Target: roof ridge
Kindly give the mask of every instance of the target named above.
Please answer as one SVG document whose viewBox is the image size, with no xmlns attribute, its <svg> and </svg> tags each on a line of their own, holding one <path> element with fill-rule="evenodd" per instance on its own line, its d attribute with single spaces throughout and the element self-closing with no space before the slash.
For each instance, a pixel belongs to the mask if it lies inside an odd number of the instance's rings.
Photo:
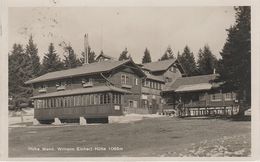
<svg viewBox="0 0 260 162">
<path fill-rule="evenodd" d="M 131 59 L 126 59 L 128 60 L 110 60 L 102 62 L 96 62 L 89 64 L 80 66 L 73 68 L 56 71 L 50 72 L 47 73 L 37 77 L 29 80 L 24 83 L 29 84 L 33 82 L 37 82 L 36 80 L 40 78 L 43 80 L 44 77 L 58 78 L 60 77 L 53 77 L 56 75 L 61 75 L 58 73 L 71 73 L 79 71 L 87 71 L 87 69 L 96 69 L 95 67 L 99 66 L 103 67 L 101 71 L 98 72 L 102 72 L 112 70 L 108 68 L 114 68 L 125 64 L 131 61 Z M 89 74 L 85 72 L 84 72 L 81 73 L 84 74 Z M 69 77 L 68 75 L 64 77 Z M 79 75 L 81 74 L 76 74 Z M 92 72 L 88 72 L 90 73 Z M 92 73 L 94 73 L 93 71 Z M 60 78 L 62 78 L 61 76 Z"/>
<path fill-rule="evenodd" d="M 194 76 L 180 77 L 176 79 L 185 78 L 191 78 L 200 77 L 207 76 L 220 75 L 216 73 L 217 74 L 212 74 L 198 75 Z"/>
<path fill-rule="evenodd" d="M 166 60 L 161 60 L 147 63 L 143 63 L 142 65 L 144 65 L 147 64 L 145 65 L 149 64 L 161 62 L 173 60 L 177 60 L 175 58 L 171 58 Z"/>
</svg>

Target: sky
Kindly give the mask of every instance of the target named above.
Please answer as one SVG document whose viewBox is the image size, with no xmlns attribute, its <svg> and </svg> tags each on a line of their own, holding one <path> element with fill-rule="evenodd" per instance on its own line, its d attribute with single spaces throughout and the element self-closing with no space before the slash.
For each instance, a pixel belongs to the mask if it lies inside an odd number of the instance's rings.
<svg viewBox="0 0 260 162">
<path fill-rule="evenodd" d="M 14 43 L 22 43 L 25 47 L 31 33 L 34 41 L 37 45 L 39 54 L 41 60 L 47 51 L 50 43 L 54 43 L 55 48 L 62 59 L 64 53 L 60 44 L 70 44 L 73 48 L 79 57 L 84 48 L 84 34 L 88 32 L 90 45 L 97 55 L 103 50 L 105 54 L 118 58 L 119 55 L 126 47 L 135 62 L 140 63 L 146 47 L 151 52 L 152 61 L 158 60 L 164 53 L 168 46 L 172 48 L 176 57 L 178 50 L 181 54 L 184 48 L 187 44 L 194 54 L 196 59 L 199 48 L 203 48 L 205 44 L 209 45 L 213 53 L 217 58 L 221 57 L 219 53 L 223 47 L 227 37 L 227 29 L 235 23 L 235 12 L 232 6 L 224 7 L 215 7 L 210 7 L 51 7 L 17 7 L 9 8 L 8 23 L 8 38 L 9 50 L 10 52 Z"/>
</svg>

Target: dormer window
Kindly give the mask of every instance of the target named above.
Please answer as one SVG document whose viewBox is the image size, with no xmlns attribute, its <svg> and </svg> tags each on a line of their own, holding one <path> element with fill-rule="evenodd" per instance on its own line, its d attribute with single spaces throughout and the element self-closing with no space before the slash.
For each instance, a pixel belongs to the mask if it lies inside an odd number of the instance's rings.
<svg viewBox="0 0 260 162">
<path fill-rule="evenodd" d="M 93 79 L 91 78 L 85 78 L 83 79 L 82 80 L 82 85 L 85 89 L 87 87 L 92 87 L 93 85 Z"/>
<path fill-rule="evenodd" d="M 46 84 L 42 84 L 39 88 L 39 92 L 42 93 L 48 92 L 47 91 L 47 85 Z"/>
<path fill-rule="evenodd" d="M 176 73 L 176 67 L 172 66 L 171 65 L 170 70 L 171 72 Z"/>
<path fill-rule="evenodd" d="M 66 88 L 66 84 L 67 85 L 65 81 L 60 81 L 62 82 L 57 82 L 56 85 L 56 87 L 58 91 L 63 90 L 67 89 Z"/>
</svg>

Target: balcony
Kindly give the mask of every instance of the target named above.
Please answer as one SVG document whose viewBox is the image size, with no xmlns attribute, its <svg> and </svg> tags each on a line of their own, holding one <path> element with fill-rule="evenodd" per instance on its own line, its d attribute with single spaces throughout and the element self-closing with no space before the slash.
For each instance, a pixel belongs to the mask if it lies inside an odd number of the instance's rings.
<svg viewBox="0 0 260 162">
<path fill-rule="evenodd" d="M 93 87 L 93 82 L 87 82 L 82 84 L 84 88 L 91 87 Z"/>
<path fill-rule="evenodd" d="M 67 89 L 66 88 L 66 86 L 65 85 L 61 85 L 57 87 L 58 92 L 59 91 Z"/>
<path fill-rule="evenodd" d="M 122 88 L 124 88 L 131 89 L 132 87 L 132 85 L 124 84 L 122 84 Z"/>
<path fill-rule="evenodd" d="M 47 89 L 45 88 L 41 88 L 37 91 L 40 93 L 43 93 L 47 92 Z"/>
</svg>

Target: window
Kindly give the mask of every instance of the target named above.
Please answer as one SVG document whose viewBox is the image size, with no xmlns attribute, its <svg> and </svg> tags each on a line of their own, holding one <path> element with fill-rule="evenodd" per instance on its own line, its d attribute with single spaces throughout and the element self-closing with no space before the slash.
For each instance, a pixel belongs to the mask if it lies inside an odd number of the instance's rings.
<svg viewBox="0 0 260 162">
<path fill-rule="evenodd" d="M 46 92 L 47 90 L 47 85 L 46 84 L 42 84 L 39 88 L 39 92 L 42 93 Z"/>
<path fill-rule="evenodd" d="M 94 99 L 95 103 L 93 104 L 100 104 L 100 95 L 99 94 L 95 94 L 95 101 Z"/>
<path fill-rule="evenodd" d="M 92 87 L 93 85 L 93 78 L 84 78 L 83 77 L 82 82 L 83 87 Z"/>
<path fill-rule="evenodd" d="M 121 77 L 121 84 L 126 84 L 127 82 L 127 80 L 126 75 L 122 74 Z"/>
<path fill-rule="evenodd" d="M 170 71 L 174 73 L 176 73 L 176 67 L 172 66 L 171 65 Z"/>
<path fill-rule="evenodd" d="M 215 93 L 211 95 L 211 101 L 221 101 L 222 100 L 222 96 L 221 93 Z"/>
<path fill-rule="evenodd" d="M 230 91 L 229 93 L 225 93 L 225 100 L 232 100 L 232 93 Z"/>
<path fill-rule="evenodd" d="M 146 87 L 150 87 L 150 81 L 148 80 L 146 80 Z"/>
<path fill-rule="evenodd" d="M 121 95 L 116 93 L 114 95 L 113 93 L 113 98 L 112 99 L 114 104 L 121 104 Z"/>
<path fill-rule="evenodd" d="M 104 104 L 107 104 L 107 94 L 104 94 Z"/>
<path fill-rule="evenodd" d="M 135 85 L 138 85 L 138 78 L 135 78 Z"/>
<path fill-rule="evenodd" d="M 156 81 L 155 85 L 155 89 L 158 89 L 158 83 Z"/>
<path fill-rule="evenodd" d="M 47 85 L 45 84 L 43 84 L 39 87 L 42 89 L 48 88 L 47 87 Z"/>
<path fill-rule="evenodd" d="M 133 101 L 131 99 L 129 102 L 129 107 L 133 107 Z"/>
<path fill-rule="evenodd" d="M 94 103 L 94 95 L 92 94 L 90 94 L 90 105 L 93 105 Z"/>
<path fill-rule="evenodd" d="M 60 90 L 64 90 L 66 87 L 66 82 L 65 81 L 61 81 L 56 83 L 56 87 L 58 91 Z"/>
<path fill-rule="evenodd" d="M 199 100 L 201 101 L 205 101 L 206 99 L 204 92 L 203 94 L 202 92 L 199 96 Z"/>
<path fill-rule="evenodd" d="M 131 100 L 129 100 L 129 107 L 137 108 L 137 101 Z"/>
</svg>

